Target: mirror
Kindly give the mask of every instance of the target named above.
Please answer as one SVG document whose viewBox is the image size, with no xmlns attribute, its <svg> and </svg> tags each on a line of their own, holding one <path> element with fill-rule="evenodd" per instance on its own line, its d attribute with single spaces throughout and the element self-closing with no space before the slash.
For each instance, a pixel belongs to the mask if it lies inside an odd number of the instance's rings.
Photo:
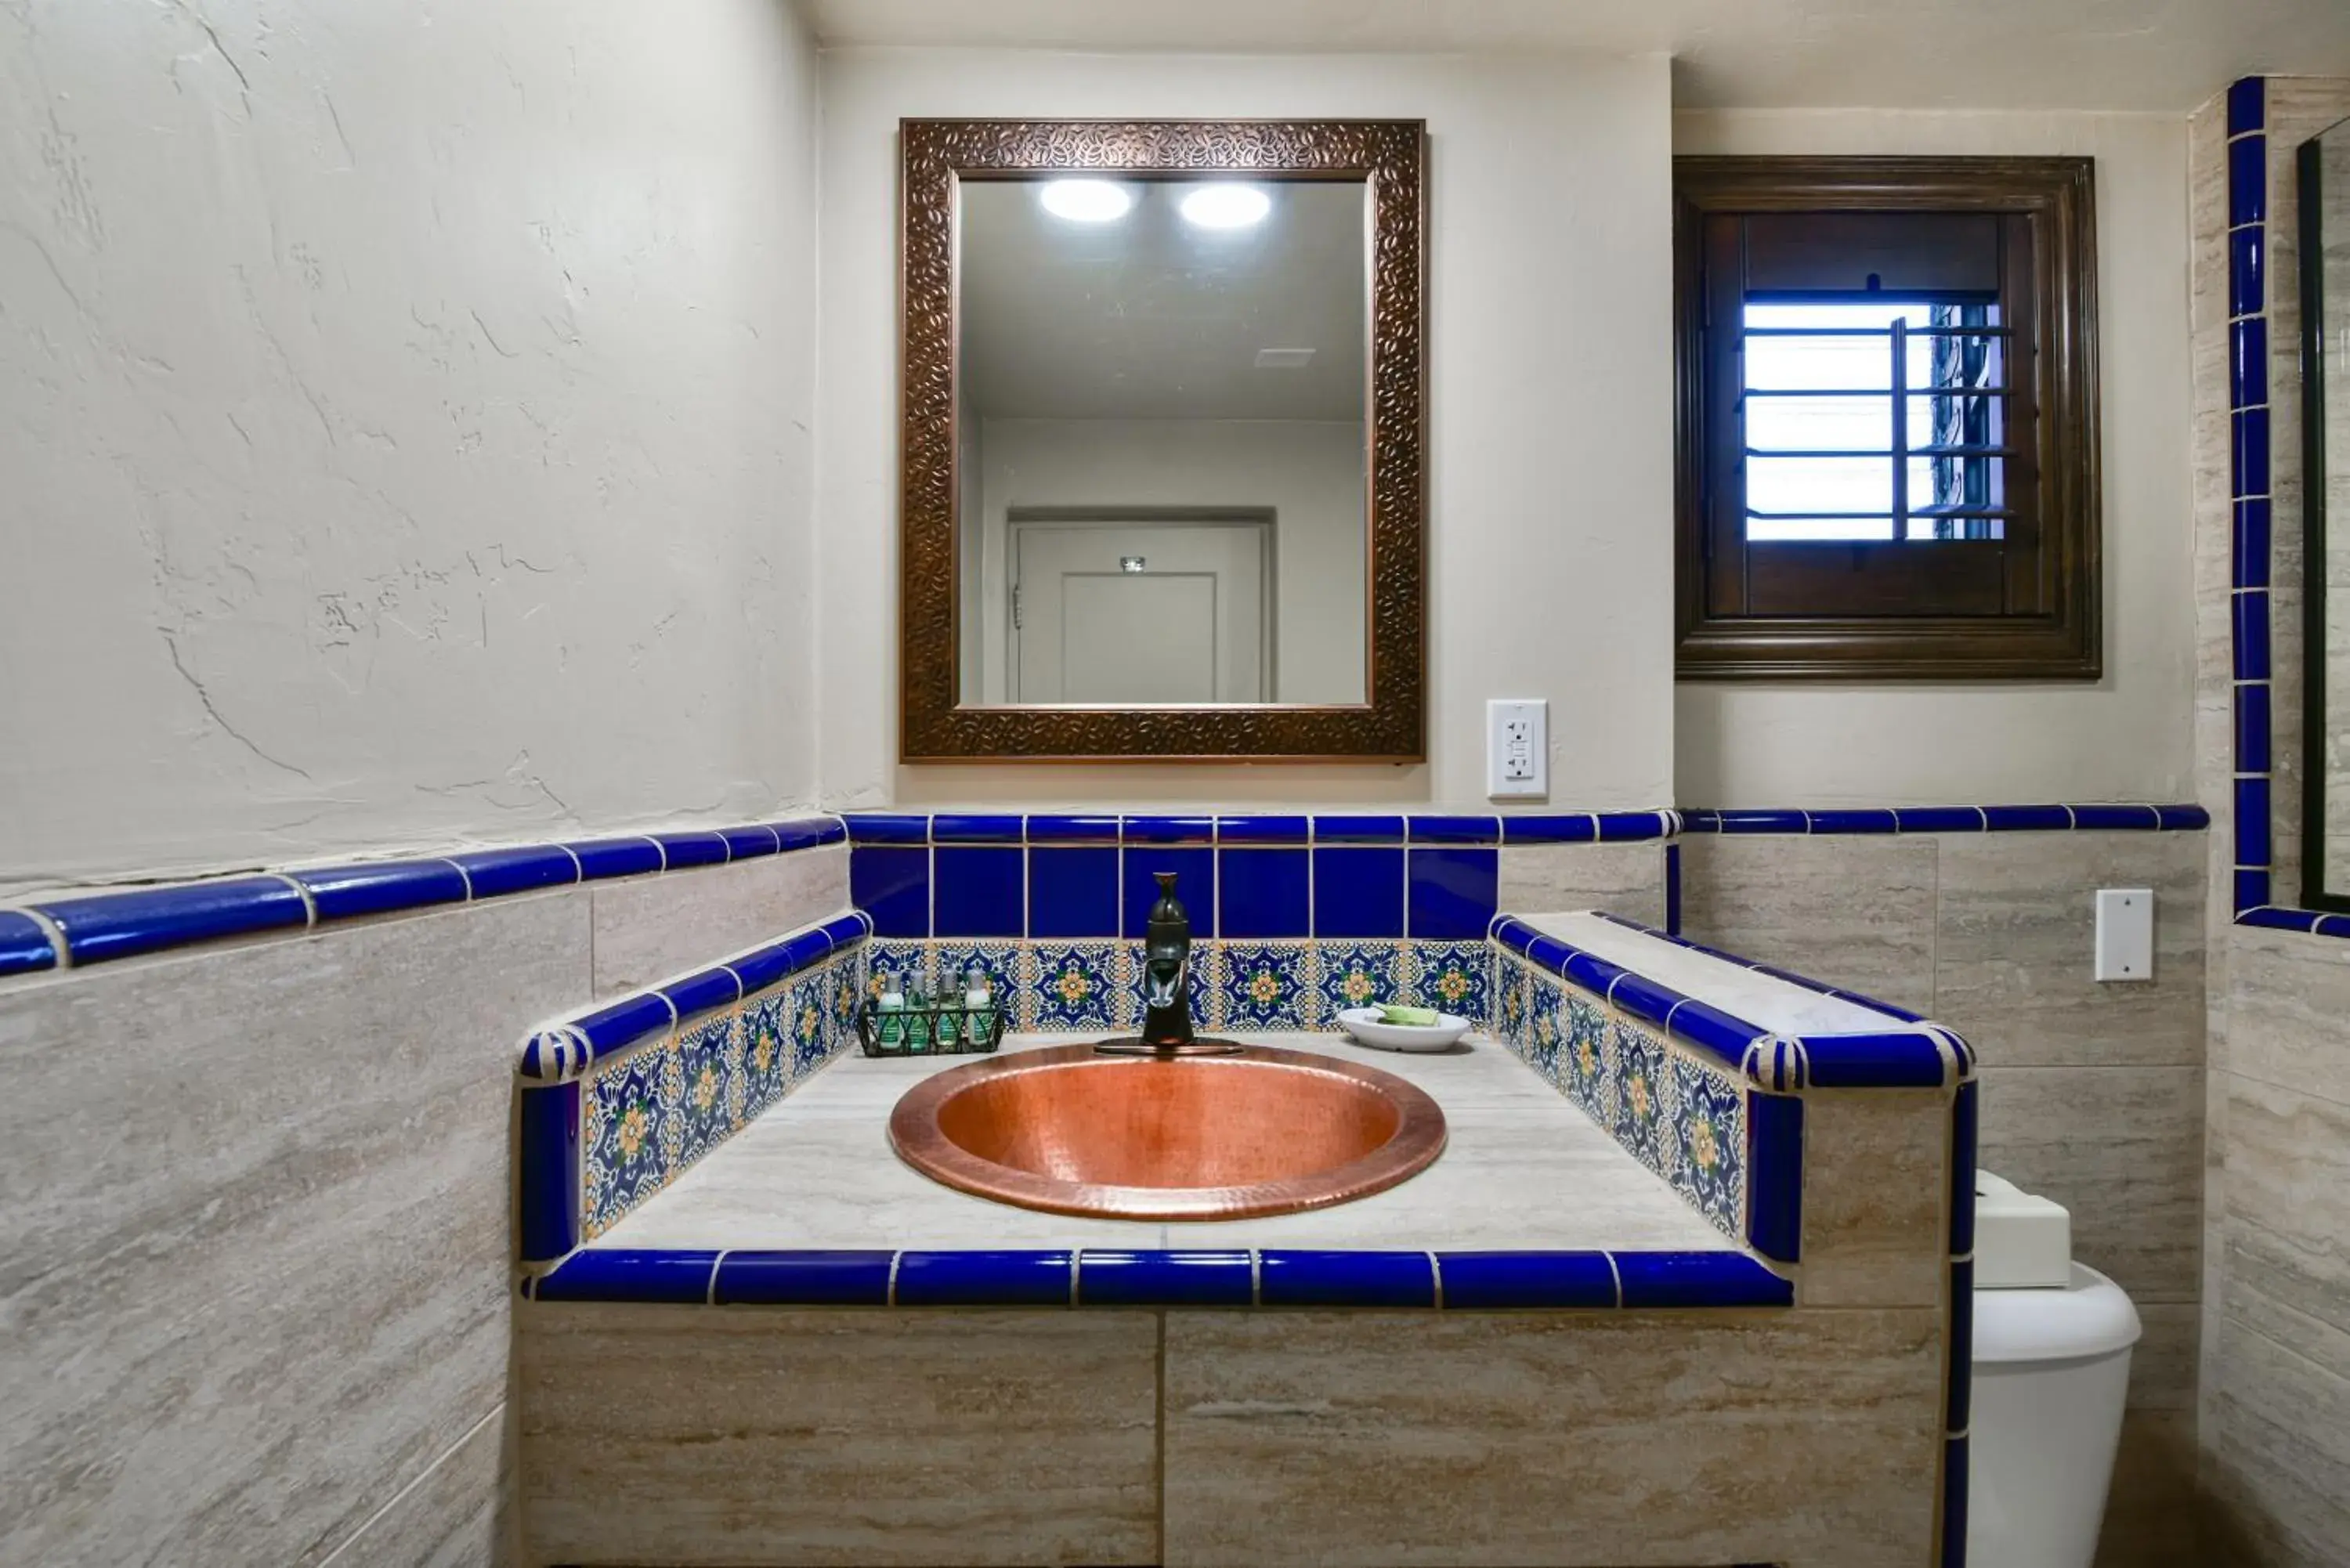
<svg viewBox="0 0 2350 1568">
<path fill-rule="evenodd" d="M 2350 120 L 2305 142 L 2299 151 L 2304 510 L 2306 535 L 2306 806 L 2303 901 L 2316 907 L 2350 910 Z"/>
<path fill-rule="evenodd" d="M 958 658 L 961 702 L 968 704 L 1362 702 L 1366 675 L 1367 231 L 1363 182 L 1112 181 L 1088 176 L 967 182 L 961 188 L 958 336 L 958 603 L 965 607 Z"/>
<path fill-rule="evenodd" d="M 1097 757 L 1420 760 L 1422 746 L 1422 137 L 1419 121 L 1219 122 L 907 121 L 901 129 L 905 163 L 904 697 L 901 754 L 906 761 Z"/>
</svg>

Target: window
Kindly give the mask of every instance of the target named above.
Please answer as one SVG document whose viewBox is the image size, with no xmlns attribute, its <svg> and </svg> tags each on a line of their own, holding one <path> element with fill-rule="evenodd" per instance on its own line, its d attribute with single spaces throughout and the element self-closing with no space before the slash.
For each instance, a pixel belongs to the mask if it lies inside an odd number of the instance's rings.
<svg viewBox="0 0 2350 1568">
<path fill-rule="evenodd" d="M 1679 673 L 1692 678 L 2095 678 L 2100 670 L 2093 192 L 2088 160 L 1682 158 L 1675 161 L 1679 379 Z"/>
</svg>

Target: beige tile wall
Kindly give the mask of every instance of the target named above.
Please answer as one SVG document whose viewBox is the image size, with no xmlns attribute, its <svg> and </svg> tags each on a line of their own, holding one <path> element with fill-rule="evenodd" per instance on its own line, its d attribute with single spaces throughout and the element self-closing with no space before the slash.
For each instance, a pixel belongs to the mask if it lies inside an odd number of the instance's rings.
<svg viewBox="0 0 2350 1568">
<path fill-rule="evenodd" d="M 2107 1525 L 2106 1564 L 2190 1564 L 2177 1478 L 2192 1474 L 2191 1433 L 2202 1229 L 2206 982 L 2204 942 L 2206 834 L 2081 833 L 1866 836 L 1697 836 L 1682 840 L 1684 932 L 1698 940 L 1924 1012 L 1968 1037 L 1982 1063 L 1981 1164 L 2072 1209 L 2076 1255 L 2127 1289 L 2147 1323 Z M 2149 887 L 2157 891 L 2157 977 L 2147 984 L 2099 984 L 2090 978 L 2095 888 Z"/>
<path fill-rule="evenodd" d="M 2207 1508 L 2202 1562 L 2263 1568 L 2338 1568 L 2350 1563 L 2350 942 L 2232 926 L 2227 833 L 2214 831 L 2209 922 L 2212 940 L 2207 1120 L 2205 1300 L 2198 1432 Z M 2297 254 L 2292 158 L 2300 140 L 2350 113 L 2350 82 L 2284 78 L 2270 82 L 2272 365 L 2274 456 L 2272 656 L 2275 671 L 2278 902 L 2290 902 L 2299 887 L 2301 483 L 2299 442 Z M 2230 585 L 2227 432 L 2224 104 L 2215 101 L 2198 113 L 2191 132 L 2198 441 L 2197 483 L 2198 745 L 2202 799 L 2223 821 L 2231 772 L 2227 620 Z"/>
<path fill-rule="evenodd" d="M 759 863 L 570 888 L 0 982 L 0 1082 L 7 1085 L 8 1132 L 0 1138 L 0 1562 L 66 1568 L 133 1563 L 484 1565 L 511 1556 L 504 1410 L 509 1365 L 509 1137 L 515 1047 L 531 1024 L 594 999 L 600 976 L 667 973 L 837 912 L 846 901 L 837 850 L 816 850 Z M 697 885 L 714 892 L 695 919 Z"/>
</svg>

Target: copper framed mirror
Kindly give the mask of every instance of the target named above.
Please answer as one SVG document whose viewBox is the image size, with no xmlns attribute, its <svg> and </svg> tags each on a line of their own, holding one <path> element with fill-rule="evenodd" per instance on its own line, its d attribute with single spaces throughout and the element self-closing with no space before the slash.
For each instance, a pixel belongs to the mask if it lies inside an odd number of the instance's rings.
<svg viewBox="0 0 2350 1568">
<path fill-rule="evenodd" d="M 902 122 L 901 760 L 920 762 L 1110 760 L 1418 762 L 1424 758 L 1425 128 L 1421 120 L 1135 121 L 910 119 Z"/>
</svg>

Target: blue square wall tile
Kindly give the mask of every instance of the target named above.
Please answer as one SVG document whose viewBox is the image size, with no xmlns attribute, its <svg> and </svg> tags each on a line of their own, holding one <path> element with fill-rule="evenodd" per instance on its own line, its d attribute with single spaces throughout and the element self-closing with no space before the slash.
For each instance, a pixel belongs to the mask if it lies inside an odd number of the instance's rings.
<svg viewBox="0 0 2350 1568">
<path fill-rule="evenodd" d="M 1218 854 L 1219 910 L 1218 931 L 1224 938 L 1305 938 L 1312 933 L 1309 851 L 1302 848 L 1224 849 Z"/>
<path fill-rule="evenodd" d="M 1175 896 L 1184 909 L 1194 940 L 1216 935 L 1216 853 L 1212 848 L 1128 846 L 1123 853 L 1122 929 L 1125 937 L 1139 939 L 1145 934 L 1149 913 L 1159 896 L 1156 874 L 1171 871 L 1177 875 Z"/>
<path fill-rule="evenodd" d="M 939 937 L 1021 937 L 1025 928 L 1024 850 L 1008 846 L 940 846 L 933 851 L 932 934 Z"/>
<path fill-rule="evenodd" d="M 877 936 L 922 938 L 930 935 L 931 904 L 930 849 L 922 847 L 858 846 L 852 850 L 850 866 L 851 902 L 872 917 Z"/>
<path fill-rule="evenodd" d="M 1415 940 L 1481 940 L 1489 929 L 1497 907 L 1498 853 L 1491 848 L 1412 848 L 1409 853 L 1408 934 Z"/>
<path fill-rule="evenodd" d="M 1318 938 L 1400 938 L 1404 934 L 1405 875 L 1404 850 L 1392 847 L 1316 847 L 1313 853 L 1315 935 Z"/>
<path fill-rule="evenodd" d="M 1031 848 L 1028 852 L 1029 905 L 1028 935 L 1033 938 L 1111 938 L 1119 935 L 1119 849 L 1109 846 Z"/>
</svg>

